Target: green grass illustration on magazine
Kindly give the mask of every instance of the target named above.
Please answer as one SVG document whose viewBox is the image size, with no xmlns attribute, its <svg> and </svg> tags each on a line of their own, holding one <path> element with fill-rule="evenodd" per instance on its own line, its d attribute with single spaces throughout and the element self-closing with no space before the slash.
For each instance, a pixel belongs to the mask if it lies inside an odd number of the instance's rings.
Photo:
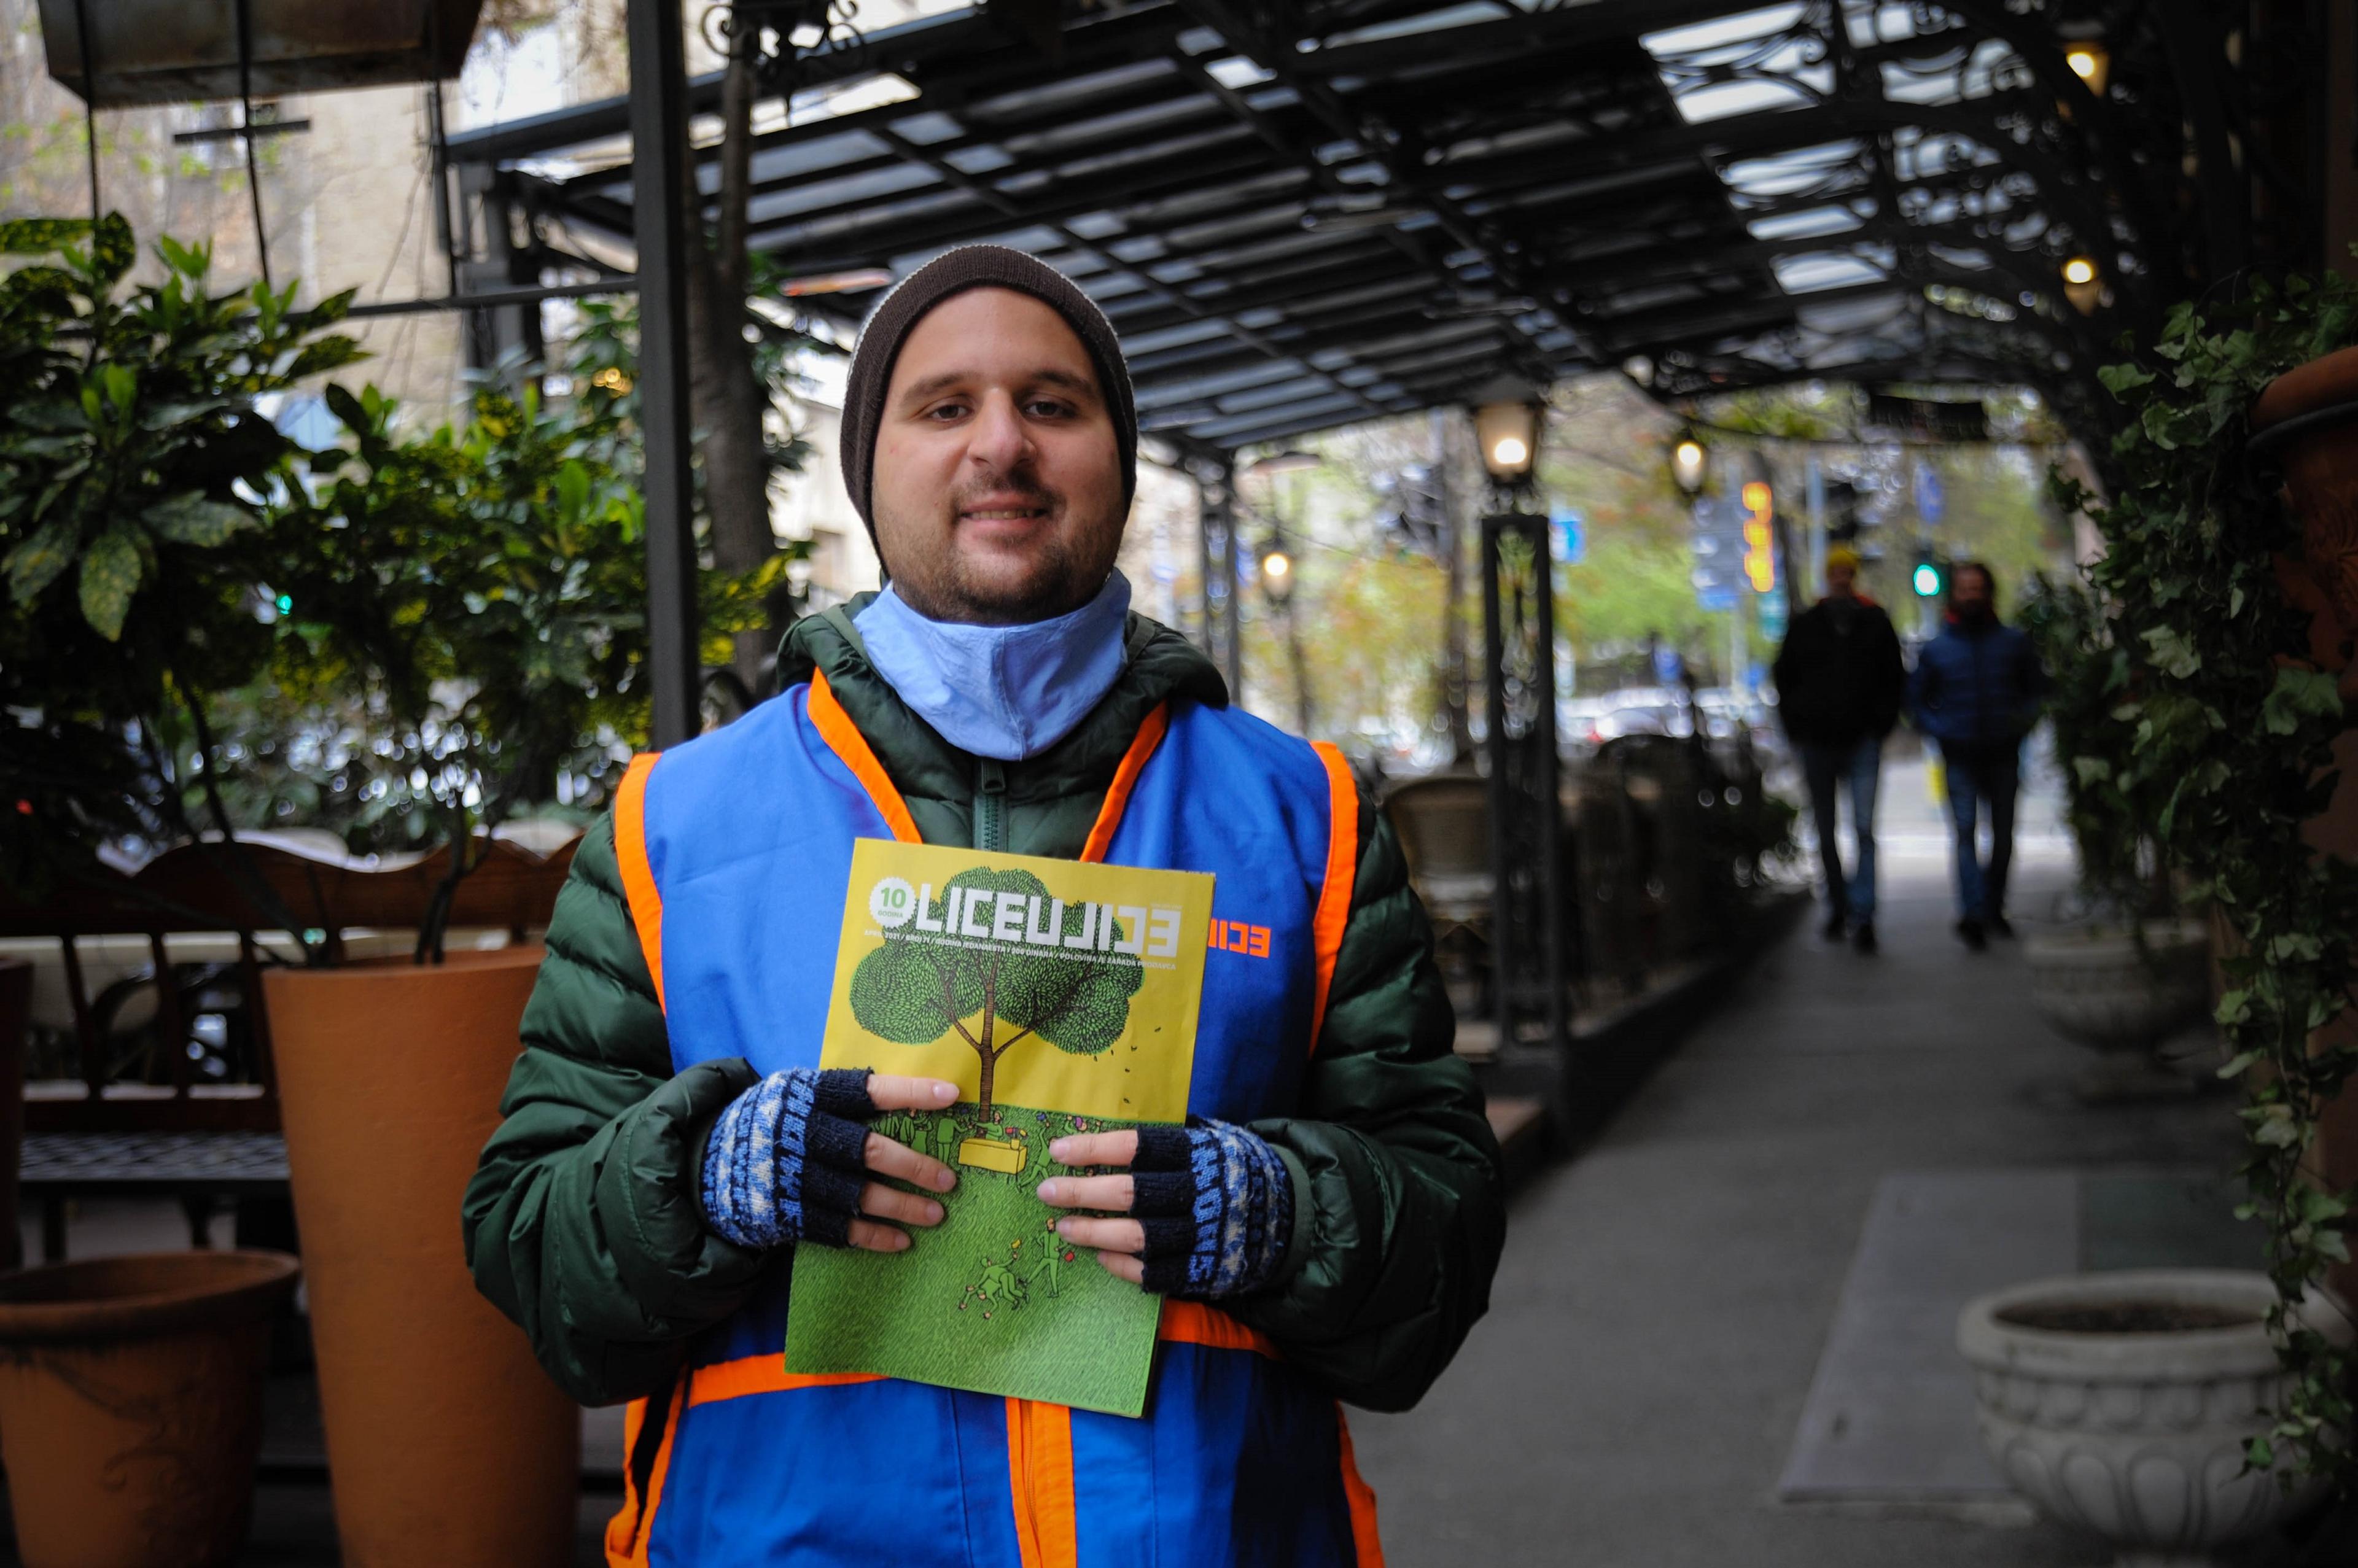
<svg viewBox="0 0 2358 1568">
<path fill-rule="evenodd" d="M 795 1255 L 785 1356 L 792 1373 L 864 1372 L 1128 1415 L 1142 1411 L 1161 1301 L 1110 1274 L 1049 1228 L 1055 1215 L 1035 1196 L 1039 1182 L 1064 1170 L 1046 1152 L 1064 1135 L 1184 1120 L 1213 892 L 1211 877 L 867 839 L 856 848 L 821 1063 L 946 1078 L 961 1085 L 961 1099 L 946 1112 L 887 1114 L 876 1129 L 956 1167 L 960 1179 L 939 1227 L 913 1232 L 913 1248 L 898 1255 L 807 1247 Z"/>
</svg>

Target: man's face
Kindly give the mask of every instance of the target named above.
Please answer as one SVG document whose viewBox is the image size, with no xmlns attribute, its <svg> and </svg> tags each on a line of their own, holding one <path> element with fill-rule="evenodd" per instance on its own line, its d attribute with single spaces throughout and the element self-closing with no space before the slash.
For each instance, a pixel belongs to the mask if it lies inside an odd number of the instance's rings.
<svg viewBox="0 0 2358 1568">
<path fill-rule="evenodd" d="M 1988 614 L 1992 604 L 1991 584 L 1986 575 L 1978 569 L 1966 568 L 1956 572 L 1952 576 L 1952 607 L 1961 619 L 1976 620 Z"/>
<path fill-rule="evenodd" d="M 1113 568 L 1125 521 L 1117 432 L 1087 351 L 1069 325 L 1049 305 L 1012 290 L 983 287 L 955 296 L 927 313 L 904 339 L 886 393 L 874 454 L 871 505 L 879 548 L 898 593 L 921 613 L 936 620 L 985 624 L 1023 624 L 1071 611 L 1093 598 Z"/>
<path fill-rule="evenodd" d="M 1825 568 L 1826 585 L 1829 597 L 1840 599 L 1848 599 L 1854 596 L 1856 573 L 1855 568 L 1845 562 L 1831 562 Z"/>
</svg>

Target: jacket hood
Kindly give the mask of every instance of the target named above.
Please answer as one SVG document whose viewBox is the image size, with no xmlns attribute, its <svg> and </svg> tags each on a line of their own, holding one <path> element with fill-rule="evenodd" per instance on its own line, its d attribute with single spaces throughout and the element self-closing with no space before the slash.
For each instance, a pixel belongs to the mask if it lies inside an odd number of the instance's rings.
<svg viewBox="0 0 2358 1568">
<path fill-rule="evenodd" d="M 853 620 L 875 596 L 871 592 L 797 622 L 783 639 L 776 667 L 780 691 L 824 671 L 834 693 L 904 794 L 965 802 L 975 790 L 976 758 L 949 742 L 906 704 L 870 660 Z M 1007 788 L 1012 802 L 1044 800 L 1092 790 L 1102 793 L 1148 712 L 1165 699 L 1184 698 L 1216 707 L 1227 706 L 1229 693 L 1216 665 L 1181 633 L 1133 612 L 1124 622 L 1128 660 L 1110 689 L 1065 738 L 1035 757 L 1006 764 Z"/>
</svg>

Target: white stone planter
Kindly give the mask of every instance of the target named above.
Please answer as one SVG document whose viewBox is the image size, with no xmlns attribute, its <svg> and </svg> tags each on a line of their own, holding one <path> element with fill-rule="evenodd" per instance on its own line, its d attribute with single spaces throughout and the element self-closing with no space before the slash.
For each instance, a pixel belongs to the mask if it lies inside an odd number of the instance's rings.
<svg viewBox="0 0 2358 1568">
<path fill-rule="evenodd" d="M 2154 921 L 2145 927 L 2143 950 L 2125 928 L 2081 927 L 2028 936 L 2022 945 L 2030 973 L 2030 999 L 2042 1015 L 2067 1037 L 2107 1052 L 2147 1051 L 2201 1010 L 2208 996 L 2207 931 L 2198 921 Z"/>
<path fill-rule="evenodd" d="M 1979 1424 L 1987 1449 L 2006 1479 L 2050 1518 L 2106 1538 L 2117 1550 L 2116 1568 L 2201 1568 L 2217 1562 L 2213 1552 L 2258 1535 L 2318 1498 L 2313 1483 L 2285 1489 L 2277 1474 L 2244 1471 L 2244 1444 L 2269 1428 L 2286 1382 L 2263 1320 L 2276 1292 L 2265 1274 L 2222 1271 L 2139 1271 L 2072 1276 L 2015 1286 L 1974 1300 L 1960 1314 L 1958 1346 L 1974 1369 Z M 2006 1321 L 2026 1311 L 2122 1306 L 2190 1308 L 2220 1316 L 2226 1325 L 2159 1332 L 2071 1331 Z M 2348 1343 L 2352 1332 L 2343 1315 L 2321 1299 L 2304 1310 L 2306 1321 L 2338 1342 Z"/>
</svg>

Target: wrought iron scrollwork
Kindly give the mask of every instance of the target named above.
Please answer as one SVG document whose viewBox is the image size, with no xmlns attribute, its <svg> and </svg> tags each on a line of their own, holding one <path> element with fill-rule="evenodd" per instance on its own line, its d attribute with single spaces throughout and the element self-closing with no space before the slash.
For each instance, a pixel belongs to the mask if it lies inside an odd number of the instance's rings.
<svg viewBox="0 0 2358 1568">
<path fill-rule="evenodd" d="M 855 69 L 867 42 L 859 24 L 860 0 L 730 0 L 708 6 L 699 17 L 698 30 L 713 54 L 735 59 L 741 51 L 749 49 L 757 80 L 765 92 L 792 92 L 798 64 L 823 56 L 849 56 Z"/>
</svg>

